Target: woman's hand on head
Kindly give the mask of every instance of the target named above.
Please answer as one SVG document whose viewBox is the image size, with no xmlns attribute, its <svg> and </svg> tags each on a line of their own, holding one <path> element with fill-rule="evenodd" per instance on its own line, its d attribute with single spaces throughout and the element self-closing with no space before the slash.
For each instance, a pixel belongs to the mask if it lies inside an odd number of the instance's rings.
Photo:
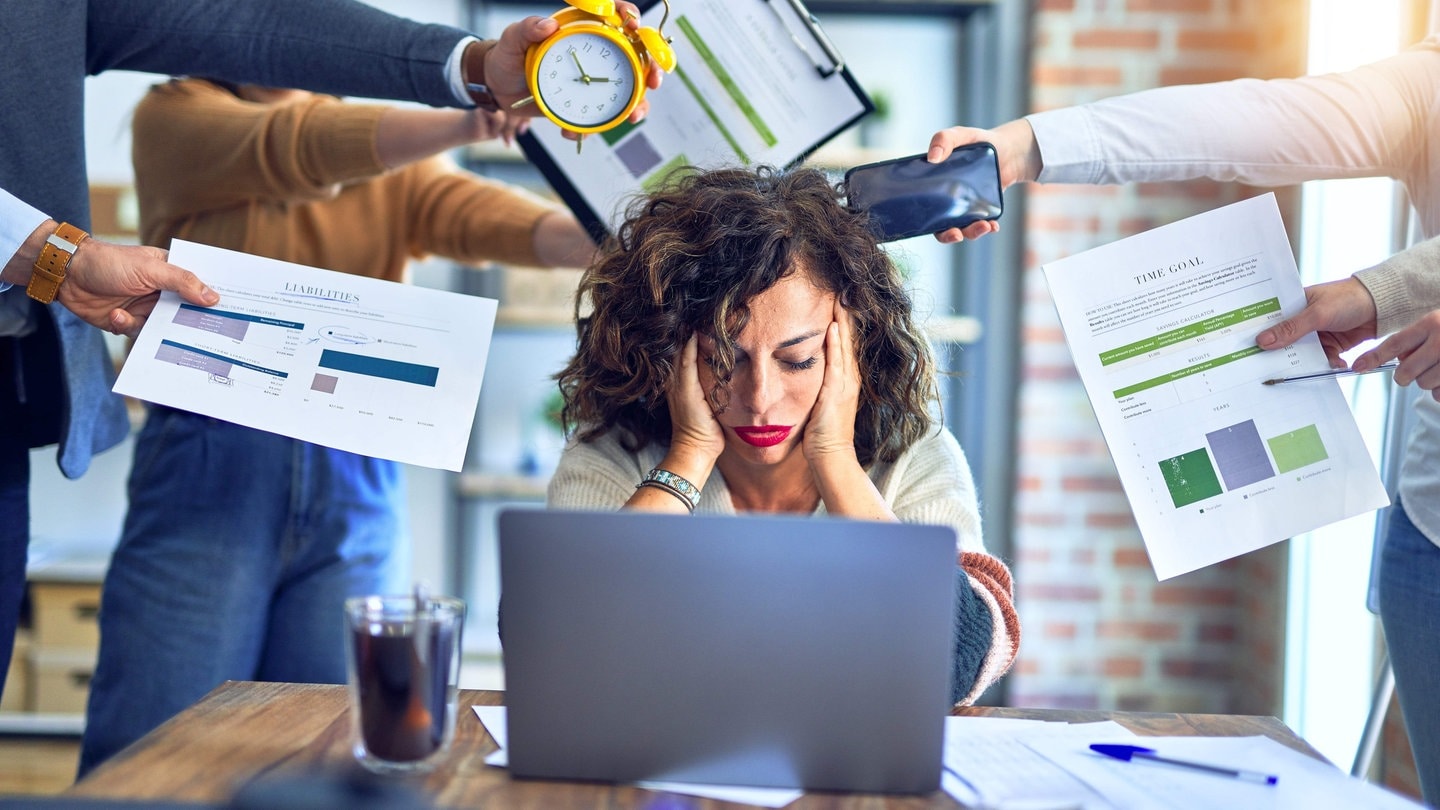
<svg viewBox="0 0 1440 810">
<path fill-rule="evenodd" d="M 723 429 L 711 409 L 700 381 L 697 336 L 691 335 L 679 353 L 665 393 L 672 424 L 671 444 L 658 467 L 703 490 L 724 447 L 725 439 Z M 646 511 L 680 514 L 692 511 L 685 500 L 655 487 L 639 486 L 625 503 L 624 508 Z"/>
<path fill-rule="evenodd" d="M 700 381 L 698 339 L 697 334 L 692 334 L 682 349 L 666 392 L 672 427 L 671 451 L 692 454 L 713 464 L 724 449 L 725 439 L 723 428 L 716 418 Z"/>
<path fill-rule="evenodd" d="M 827 331 L 824 350 L 824 376 L 818 396 L 806 424 L 802 448 L 812 469 L 828 462 L 839 460 L 857 464 L 854 442 L 854 431 L 859 399 L 861 378 L 855 341 L 853 316 L 844 308 L 837 294 L 834 305 L 832 322 Z"/>
</svg>

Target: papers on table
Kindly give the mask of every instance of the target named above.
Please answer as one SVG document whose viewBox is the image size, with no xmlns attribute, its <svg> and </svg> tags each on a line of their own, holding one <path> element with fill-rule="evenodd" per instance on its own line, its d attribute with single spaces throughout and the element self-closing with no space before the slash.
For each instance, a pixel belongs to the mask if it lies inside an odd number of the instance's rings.
<svg viewBox="0 0 1440 810">
<path fill-rule="evenodd" d="M 942 788 L 964 806 L 980 808 L 1033 808 L 1037 810 L 1108 810 L 1114 806 L 1106 798 L 1070 771 L 1028 746 L 1030 740 L 1070 741 L 1082 748 L 1095 739 L 1135 738 L 1134 734 L 1113 721 L 1074 724 L 1023 719 L 946 717 Z"/>
<path fill-rule="evenodd" d="M 1365 808 L 1379 810 L 1420 807 L 1418 803 L 1351 776 L 1326 763 L 1305 755 L 1267 737 L 1144 737 L 1137 740 L 1163 756 L 1214 765 L 1220 767 L 1264 772 L 1278 777 L 1274 786 L 1157 763 L 1137 761 L 1125 762 L 1089 751 L 1090 742 L 1136 742 L 1136 737 L 1081 740 L 1067 735 L 1028 736 L 1026 745 L 1086 783 L 1118 810 L 1211 810 L 1218 808 L 1291 808 L 1306 810 L 1317 808 Z"/>
<path fill-rule="evenodd" d="M 1266 737 L 1139 737 L 1116 722 L 1072 723 L 1022 719 L 946 717 L 942 789 L 962 805 L 983 810 L 1195 810 L 1219 808 L 1281 808 L 1362 807 L 1384 810 L 1420 807 L 1417 803 L 1351 776 L 1322 761 L 1300 753 Z M 1162 756 L 1276 775 L 1276 785 L 1262 785 L 1225 776 L 1149 762 L 1123 762 L 1090 751 L 1091 743 L 1140 743 Z M 782 807 L 802 795 L 801 791 L 651 782 L 638 785 L 649 789 L 770 807 Z M 501 748 L 485 759 L 487 764 L 506 768 L 506 709 L 500 706 L 475 706 L 475 713 Z"/>
<path fill-rule="evenodd" d="M 193 271 L 222 296 L 211 309 L 184 304 L 174 293 L 164 293 L 135 343 L 113 390 L 122 394 L 342 450 L 417 465 L 460 471 L 468 444 L 497 308 L 494 300 L 356 276 L 175 240 L 169 261 Z"/>
<path fill-rule="evenodd" d="M 1257 333 L 1304 308 L 1304 293 L 1274 197 L 1267 193 L 1043 266 L 1073 358 L 1107 442 L 1158 577 L 1163 580 L 1388 504 L 1384 489 L 1337 382 L 1329 379 L 1267 387 L 1263 380 L 1326 369 L 1329 363 L 1313 333 L 1286 349 L 1263 352 L 1254 344 Z"/>
<path fill-rule="evenodd" d="M 802 791 L 786 789 L 648 781 L 637 783 L 638 787 L 661 792 L 667 792 L 772 808 L 783 807 L 803 795 Z M 485 758 L 485 763 L 497 767 L 508 767 L 506 748 L 508 743 L 506 706 L 474 706 L 475 713 L 500 748 Z"/>
</svg>

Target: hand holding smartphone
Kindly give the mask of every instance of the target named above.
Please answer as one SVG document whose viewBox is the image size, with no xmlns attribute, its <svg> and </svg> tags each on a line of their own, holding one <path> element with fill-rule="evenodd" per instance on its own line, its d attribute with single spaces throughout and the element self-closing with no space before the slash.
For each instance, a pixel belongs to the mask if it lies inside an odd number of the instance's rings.
<svg viewBox="0 0 1440 810">
<path fill-rule="evenodd" d="M 963 227 L 977 221 L 998 219 L 1004 211 L 997 154 L 993 144 L 978 142 L 958 147 L 942 162 L 931 165 L 923 154 L 858 166 L 846 171 L 843 184 L 849 208 L 869 212 L 871 228 L 881 243 L 940 232 L 953 227 Z"/>
</svg>

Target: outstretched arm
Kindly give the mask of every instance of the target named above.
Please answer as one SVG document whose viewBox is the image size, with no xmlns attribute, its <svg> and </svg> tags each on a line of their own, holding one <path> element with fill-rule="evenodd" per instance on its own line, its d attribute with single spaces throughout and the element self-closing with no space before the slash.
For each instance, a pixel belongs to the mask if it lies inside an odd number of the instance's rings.
<svg viewBox="0 0 1440 810">
<path fill-rule="evenodd" d="M 465 110 L 428 109 L 395 107 L 385 112 L 377 122 L 375 146 L 376 154 L 387 169 L 392 169 L 456 148 L 496 138 L 502 139 L 507 145 L 528 128 L 528 119 L 477 108 Z"/>
<path fill-rule="evenodd" d="M 1258 334 L 1256 343 L 1264 350 L 1286 347 L 1311 332 L 1317 332 L 1333 368 L 1345 367 L 1341 354 L 1367 340 L 1396 332 L 1394 338 L 1355 359 L 1354 369 L 1364 371 L 1395 358 L 1406 358 L 1394 377 L 1401 385 L 1425 376 L 1422 347 L 1435 319 L 1432 310 L 1440 309 L 1440 236 L 1413 246 L 1345 279 L 1306 287 L 1307 306 L 1299 313 Z"/>
<path fill-rule="evenodd" d="M 174 290 L 190 303 L 207 306 L 217 303 L 220 297 L 192 273 L 166 262 L 166 252 L 157 248 L 118 245 L 87 238 L 79 246 L 70 262 L 56 300 L 91 325 L 119 334 L 135 336 L 157 301 L 160 290 Z M 20 287 L 28 284 L 33 266 L 46 240 L 59 225 L 53 220 L 45 220 L 7 261 L 0 273 L 0 280 Z M 24 294 L 12 291 L 5 294 Z"/>
<path fill-rule="evenodd" d="M 1246 79 L 1143 90 L 1086 104 L 1042 111 L 988 130 L 957 126 L 937 133 L 930 142 L 930 160 L 939 160 L 960 144 L 986 139 L 998 147 L 1003 185 L 1024 181 L 1096 184 L 1171 181 L 1201 178 L 1270 187 L 1317 179 L 1381 176 L 1403 178 L 1425 170 L 1422 146 L 1431 135 L 1428 117 L 1415 111 L 1429 109 L 1440 86 L 1440 34 L 1397 55 L 1347 72 L 1273 80 Z M 944 242 L 989 232 L 972 226 L 963 232 L 952 230 L 939 235 Z"/>
</svg>

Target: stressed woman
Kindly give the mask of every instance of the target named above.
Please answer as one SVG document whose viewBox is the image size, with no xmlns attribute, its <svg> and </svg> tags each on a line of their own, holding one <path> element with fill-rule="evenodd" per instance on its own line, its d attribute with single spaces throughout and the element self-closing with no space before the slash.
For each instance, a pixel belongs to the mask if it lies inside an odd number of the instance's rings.
<svg viewBox="0 0 1440 810">
<path fill-rule="evenodd" d="M 931 417 L 938 396 L 928 344 L 912 322 L 911 303 L 893 263 L 867 228 L 863 215 L 846 210 L 825 175 L 813 169 L 692 171 L 638 203 L 583 277 L 577 302 L 578 352 L 558 376 L 565 403 L 563 418 L 573 435 L 549 487 L 551 507 L 713 513 L 791 513 L 947 525 L 958 534 L 953 700 L 971 703 L 1009 668 L 1018 648 L 1019 629 L 1007 566 L 984 550 L 972 477 L 958 442 Z"/>
</svg>

